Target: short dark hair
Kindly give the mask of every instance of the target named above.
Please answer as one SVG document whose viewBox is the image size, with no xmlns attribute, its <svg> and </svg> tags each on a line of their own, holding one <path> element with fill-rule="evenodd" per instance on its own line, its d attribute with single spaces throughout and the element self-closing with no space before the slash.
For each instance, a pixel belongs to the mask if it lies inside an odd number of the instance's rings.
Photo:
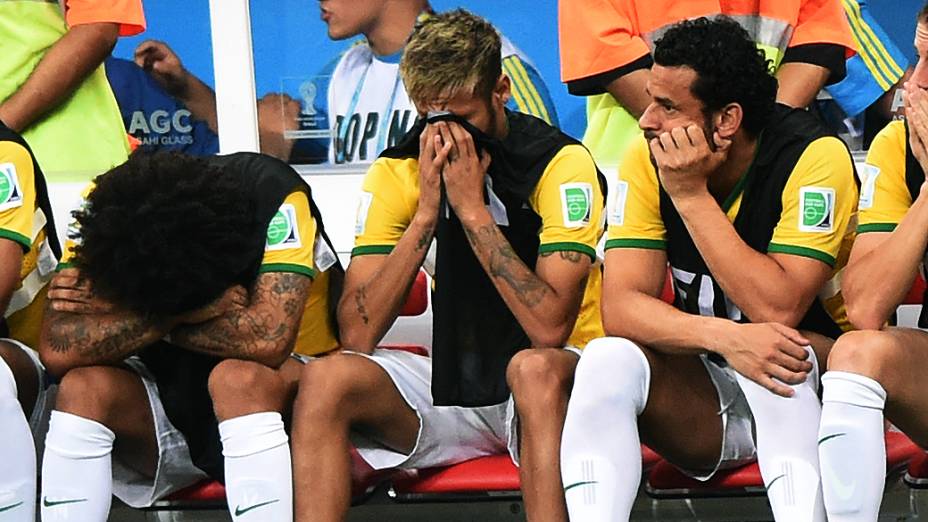
<svg viewBox="0 0 928 522">
<path fill-rule="evenodd" d="M 655 43 L 654 62 L 659 65 L 668 67 L 687 66 L 698 74 L 691 87 L 692 94 L 704 104 L 703 112 L 706 117 L 730 103 L 737 103 L 743 108 L 742 127 L 754 137 L 761 131 L 774 110 L 778 83 L 772 72 L 772 64 L 747 33 L 738 23 L 727 17 L 721 16 L 710 19 L 705 17 L 681 22 L 673 26 Z"/>
<path fill-rule="evenodd" d="M 926 2 L 919 12 L 917 19 L 917 23 L 928 23 L 928 2 Z"/>
<path fill-rule="evenodd" d="M 97 177 L 82 209 L 74 212 L 80 237 L 72 264 L 90 281 L 99 296 L 127 309 L 144 315 L 165 316 L 183 313 L 207 305 L 243 277 L 242 252 L 254 237 L 254 204 L 245 186 L 243 176 L 212 166 L 203 159 L 179 153 L 136 154 L 128 161 Z"/>
</svg>

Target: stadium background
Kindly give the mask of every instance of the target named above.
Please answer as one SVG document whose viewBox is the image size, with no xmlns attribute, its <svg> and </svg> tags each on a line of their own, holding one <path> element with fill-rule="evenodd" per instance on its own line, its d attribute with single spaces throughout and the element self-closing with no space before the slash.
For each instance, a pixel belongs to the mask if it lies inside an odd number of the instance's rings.
<svg viewBox="0 0 928 522">
<path fill-rule="evenodd" d="M 259 0 L 250 2 L 258 95 L 283 91 L 282 86 L 289 82 L 312 78 L 347 45 L 347 41 L 333 42 L 327 38 L 325 24 L 321 21 L 317 0 Z M 432 5 L 437 11 L 463 6 L 489 19 L 533 60 L 549 89 L 557 109 L 562 127 L 572 135 L 581 136 L 585 122 L 583 100 L 568 94 L 559 80 L 559 60 L 557 48 L 557 0 L 433 0 Z M 130 59 L 136 45 L 148 37 L 165 41 L 178 53 L 186 67 L 209 84 L 213 86 L 208 3 L 182 0 L 157 0 L 144 3 L 149 28 L 142 36 L 122 39 L 113 53 L 118 57 Z M 872 0 L 868 3 L 873 14 L 900 47 L 908 53 L 914 62 L 913 39 L 916 13 L 923 0 Z"/>
</svg>

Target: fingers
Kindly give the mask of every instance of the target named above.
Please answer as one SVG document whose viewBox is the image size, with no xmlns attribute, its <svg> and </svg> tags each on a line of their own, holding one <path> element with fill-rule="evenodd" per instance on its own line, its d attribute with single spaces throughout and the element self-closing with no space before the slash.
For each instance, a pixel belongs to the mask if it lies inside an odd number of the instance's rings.
<svg viewBox="0 0 928 522">
<path fill-rule="evenodd" d="M 97 311 L 96 307 L 88 303 L 74 301 L 53 299 L 50 305 L 53 310 L 60 312 L 80 314 L 91 314 Z"/>
<path fill-rule="evenodd" d="M 453 161 L 460 156 L 460 152 L 449 127 L 447 123 L 442 121 L 435 124 L 443 143 L 451 144 L 451 149 L 448 158 L 449 160 Z"/>
<path fill-rule="evenodd" d="M 809 359 L 803 360 L 799 359 L 791 355 L 781 352 L 776 352 L 767 360 L 772 364 L 789 371 L 798 373 L 803 372 L 807 373 L 812 371 L 813 367 L 813 363 Z"/>
<path fill-rule="evenodd" d="M 488 154 L 485 150 L 480 152 L 480 162 L 481 168 L 483 172 L 487 172 L 490 166 L 492 159 L 489 153 Z"/>
<path fill-rule="evenodd" d="M 455 122 L 450 122 L 448 126 L 458 150 L 461 159 L 469 162 L 472 158 L 477 160 L 477 155 L 472 136 L 465 129 Z"/>
<path fill-rule="evenodd" d="M 778 323 L 769 323 L 774 329 L 786 338 L 793 343 L 802 347 L 811 345 L 811 341 L 800 333 L 800 332 L 794 329 Z M 800 348 L 806 355 L 800 358 L 805 359 L 808 354 L 804 348 Z"/>
<path fill-rule="evenodd" d="M 770 376 L 783 383 L 789 385 L 797 385 L 805 382 L 808 376 L 808 372 L 796 372 L 777 365 L 770 365 L 767 369 L 766 373 Z"/>
<path fill-rule="evenodd" d="M 48 299 L 55 300 L 64 300 L 84 302 L 90 301 L 95 297 L 90 293 L 82 289 L 62 288 L 50 288 L 47 295 Z"/>
<path fill-rule="evenodd" d="M 453 143 L 448 141 L 444 141 L 441 136 L 436 134 L 433 139 L 434 145 L 433 145 L 438 151 L 435 155 L 433 162 L 433 167 L 437 173 L 447 162 L 451 154 L 453 146 Z"/>
<path fill-rule="evenodd" d="M 764 374 L 753 380 L 759 385 L 775 394 L 787 398 L 794 396 L 794 390 L 788 386 L 776 381 L 768 375 Z"/>
</svg>

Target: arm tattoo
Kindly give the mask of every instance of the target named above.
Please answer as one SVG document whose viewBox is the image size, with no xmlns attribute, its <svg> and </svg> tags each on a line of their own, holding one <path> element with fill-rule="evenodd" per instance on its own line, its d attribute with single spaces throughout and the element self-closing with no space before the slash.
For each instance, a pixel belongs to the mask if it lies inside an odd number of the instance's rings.
<svg viewBox="0 0 928 522">
<path fill-rule="evenodd" d="M 369 324 L 369 317 L 368 313 L 366 309 L 366 286 L 362 285 L 356 290 L 354 298 L 356 303 L 357 311 L 362 320 L 365 325 Z"/>
<path fill-rule="evenodd" d="M 302 315 L 309 292 L 311 279 L 303 275 L 290 273 L 266 273 L 260 275 L 252 291 L 248 307 L 233 310 L 204 323 L 182 326 L 172 331 L 172 339 L 187 348 L 204 353 L 231 358 L 253 359 L 269 352 L 277 352 L 283 345 L 291 349 L 296 339 Z"/>
<path fill-rule="evenodd" d="M 165 332 L 153 320 L 126 313 L 103 315 L 61 313 L 46 309 L 46 320 L 50 322 L 46 329 L 46 340 L 52 351 L 63 354 L 71 352 L 86 362 L 96 364 L 116 362 L 163 336 Z"/>
<path fill-rule="evenodd" d="M 542 281 L 520 260 L 505 237 L 494 224 L 480 226 L 475 232 L 465 227 L 465 231 L 472 246 L 475 251 L 481 250 L 487 253 L 489 258 L 487 265 L 488 271 L 491 277 L 502 279 L 510 286 L 523 304 L 531 308 L 536 306 L 542 301 L 549 291 L 548 286 Z"/>
</svg>

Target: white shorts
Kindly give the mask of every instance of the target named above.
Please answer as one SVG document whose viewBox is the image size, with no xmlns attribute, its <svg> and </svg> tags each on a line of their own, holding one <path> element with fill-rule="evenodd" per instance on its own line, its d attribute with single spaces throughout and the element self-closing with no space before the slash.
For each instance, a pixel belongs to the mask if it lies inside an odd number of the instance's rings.
<svg viewBox="0 0 928 522">
<path fill-rule="evenodd" d="M 33 437 L 39 462 L 41 462 L 49 420 L 57 392 L 57 385 L 52 383 L 36 351 L 17 340 L 8 338 L 0 338 L 0 342 L 6 342 L 19 348 L 30 357 L 35 367 L 38 386 L 37 396 L 29 420 L 29 424 Z"/>
<path fill-rule="evenodd" d="M 384 369 L 407 404 L 415 411 L 419 421 L 419 432 L 413 449 L 409 455 L 386 447 L 373 439 L 353 433 L 352 440 L 363 459 L 375 469 L 398 468 L 412 469 L 445 466 L 480 457 L 501 454 L 508 452 L 515 462 L 517 445 L 514 403 L 511 399 L 496 405 L 475 408 L 433 405 L 431 393 L 431 359 L 400 350 L 378 349 L 371 355 L 349 352 L 369 359 Z"/>
<path fill-rule="evenodd" d="M 138 374 L 142 381 L 147 393 L 154 422 L 159 454 L 155 476 L 149 477 L 121 464 L 117 459 L 113 459 L 113 492 L 121 501 L 134 508 L 147 507 L 173 492 L 208 478 L 206 474 L 193 464 L 185 438 L 171 423 L 164 411 L 156 383 L 146 367 L 137 357 L 126 359 L 125 364 Z"/>
<path fill-rule="evenodd" d="M 685 474 L 697 480 L 706 481 L 713 477 L 717 471 L 739 467 L 756 460 L 756 450 L 754 440 L 753 418 L 747 401 L 737 381 L 734 370 L 729 366 L 722 366 L 712 360 L 706 355 L 700 355 L 701 359 L 718 393 L 720 406 L 719 411 L 723 427 L 722 449 L 719 460 L 711 471 L 681 469 Z"/>
</svg>

